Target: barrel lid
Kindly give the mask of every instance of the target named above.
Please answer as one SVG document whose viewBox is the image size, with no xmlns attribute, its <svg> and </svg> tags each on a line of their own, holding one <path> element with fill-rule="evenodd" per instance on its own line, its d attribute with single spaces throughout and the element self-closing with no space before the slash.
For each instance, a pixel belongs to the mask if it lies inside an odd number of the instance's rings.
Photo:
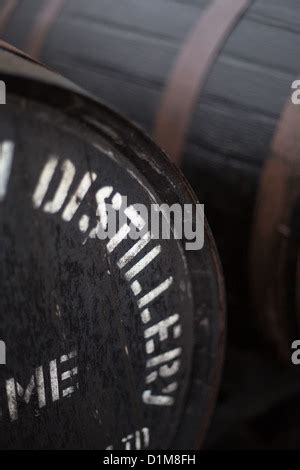
<svg viewBox="0 0 300 470">
<path fill-rule="evenodd" d="M 202 250 L 187 250 L 187 238 L 154 239 L 142 224 L 145 219 L 138 210 L 137 203 L 151 211 L 152 206 L 197 204 L 195 197 L 182 175 L 143 132 L 105 106 L 80 93 L 46 72 L 42 82 L 26 58 L 15 55 L 14 61 L 20 73 L 2 66 L 1 78 L 6 82 L 7 104 L 0 107 L 0 236 L 1 240 L 0 337 L 6 344 L 6 365 L 0 367 L 0 444 L 2 448 L 30 448 L 143 449 L 196 448 L 203 437 L 213 405 L 220 375 L 224 330 L 224 298 L 222 278 L 215 247 L 208 227 L 205 222 L 205 242 Z M 113 236 L 108 239 L 99 239 L 108 206 L 119 215 Z M 20 71 L 25 61 L 29 70 L 24 77 Z M 135 240 L 130 237 L 133 227 L 140 233 Z"/>
</svg>

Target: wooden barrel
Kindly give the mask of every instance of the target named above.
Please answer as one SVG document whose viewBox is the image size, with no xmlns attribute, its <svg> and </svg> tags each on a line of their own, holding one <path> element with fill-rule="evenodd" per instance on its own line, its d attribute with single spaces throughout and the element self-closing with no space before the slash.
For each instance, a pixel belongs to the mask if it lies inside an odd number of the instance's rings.
<svg viewBox="0 0 300 470">
<path fill-rule="evenodd" d="M 290 214 L 296 210 L 296 196 L 279 196 L 276 189 L 278 183 L 286 187 L 287 181 L 279 167 L 275 174 L 264 167 L 276 152 L 278 122 L 291 95 L 291 84 L 299 75 L 300 25 L 300 10 L 297 0 L 151 0 L 90 0 L 88 4 L 77 0 L 66 2 L 59 0 L 12 2 L 2 0 L 2 34 L 12 42 L 39 57 L 93 92 L 151 132 L 176 161 L 181 161 L 185 173 L 206 208 L 206 213 L 215 235 L 224 267 L 229 296 L 230 334 L 235 326 L 240 344 L 253 343 L 252 329 L 256 326 L 250 306 L 254 305 L 268 337 L 273 341 L 281 355 L 286 356 L 295 333 L 298 314 L 294 287 L 292 294 L 287 286 L 296 286 L 295 260 L 299 251 L 293 246 L 295 237 L 291 217 L 281 213 L 279 208 L 288 204 Z M 249 271 L 253 295 L 249 295 Z M 278 213 L 271 212 L 277 206 Z"/>
<path fill-rule="evenodd" d="M 224 328 L 224 298 L 222 277 L 214 244 L 207 225 L 203 222 L 205 245 L 201 250 L 189 250 L 186 232 L 181 238 L 171 236 L 176 227 L 167 216 L 167 206 L 192 207 L 189 218 L 193 226 L 196 222 L 196 198 L 181 174 L 151 140 L 132 124 L 81 91 L 67 80 L 40 65 L 13 48 L 0 43 L 0 75 L 6 89 L 6 103 L 0 107 L 0 262 L 0 340 L 6 354 L 5 365 L 0 366 L 0 447 L 12 449 L 190 449 L 200 447 L 213 408 L 221 371 Z M 141 212 L 141 205 L 149 211 L 154 207 L 160 210 L 171 235 L 155 237 L 147 226 L 145 212 Z M 118 217 L 113 231 L 104 236 L 110 226 L 110 209 Z"/>
</svg>

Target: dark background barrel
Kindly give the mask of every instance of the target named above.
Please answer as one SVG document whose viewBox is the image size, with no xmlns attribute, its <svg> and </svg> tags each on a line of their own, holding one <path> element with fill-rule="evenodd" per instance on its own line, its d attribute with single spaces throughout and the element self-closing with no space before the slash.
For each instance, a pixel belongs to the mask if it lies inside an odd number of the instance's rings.
<svg viewBox="0 0 300 470">
<path fill-rule="evenodd" d="M 246 330 L 252 329 L 247 283 L 249 237 L 255 197 L 261 169 L 268 155 L 272 137 L 279 117 L 290 91 L 291 84 L 298 74 L 300 11 L 296 0 L 256 0 L 240 20 L 224 46 L 211 71 L 204 89 L 199 94 L 184 152 L 184 170 L 202 202 L 206 203 L 206 212 L 217 240 L 225 270 L 230 306 L 229 314 L 235 318 L 233 323 L 239 331 L 245 326 L 244 318 L 248 309 Z M 153 128 L 162 93 L 183 42 L 210 3 L 208 0 L 190 0 L 182 2 L 175 0 L 124 0 L 119 2 L 107 0 L 90 0 L 87 5 L 78 0 L 67 2 L 42 2 L 35 0 L 29 0 L 18 3 L 3 31 L 3 36 L 19 47 L 38 54 L 42 60 L 90 90 L 137 122 L 151 133 Z M 42 12 L 52 3 L 61 4 L 50 21 L 49 29 L 40 52 L 35 49 L 34 33 Z"/>
<path fill-rule="evenodd" d="M 297 372 L 284 369 L 274 365 L 274 357 L 268 355 L 263 339 L 257 333 L 248 287 L 248 265 L 250 236 L 256 195 L 262 168 L 269 155 L 271 142 L 279 117 L 290 94 L 291 83 L 299 75 L 300 25 L 299 0 L 256 0 L 239 21 L 221 51 L 198 98 L 185 148 L 183 168 L 199 197 L 206 205 L 206 213 L 215 235 L 224 266 L 228 291 L 230 347 L 224 392 L 214 427 L 214 437 L 225 435 L 228 428 L 238 429 L 236 422 L 242 422 L 244 442 L 254 442 L 249 420 L 259 420 L 253 426 L 263 434 L 266 445 L 276 445 L 277 435 L 272 437 L 260 430 L 272 427 L 278 413 L 290 420 L 290 408 L 284 405 L 284 414 L 275 403 L 289 399 L 296 391 Z M 164 88 L 185 39 L 209 4 L 210 0 L 124 0 L 120 1 L 94 0 L 84 3 L 79 0 L 61 2 L 51 20 L 42 48 L 37 52 L 34 36 L 38 31 L 36 25 L 51 1 L 21 0 L 3 26 L 3 35 L 14 44 L 24 49 L 38 54 L 40 58 L 80 84 L 84 86 L 152 132 Z M 274 393 L 275 384 L 281 382 L 283 389 Z M 268 413 L 275 408 L 275 418 Z M 281 378 L 286 373 L 291 380 Z M 240 411 L 235 406 L 239 399 Z"/>
</svg>

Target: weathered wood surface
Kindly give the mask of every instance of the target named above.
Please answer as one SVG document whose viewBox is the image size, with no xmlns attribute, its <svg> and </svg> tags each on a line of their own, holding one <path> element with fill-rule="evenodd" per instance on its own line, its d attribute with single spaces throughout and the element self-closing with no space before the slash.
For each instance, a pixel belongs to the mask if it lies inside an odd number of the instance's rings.
<svg viewBox="0 0 300 470">
<path fill-rule="evenodd" d="M 245 326 L 244 317 L 250 301 L 247 290 L 249 240 L 255 197 L 261 169 L 269 154 L 270 144 L 281 112 L 290 92 L 291 83 L 299 74 L 300 26 L 300 10 L 297 0 L 255 0 L 228 39 L 210 74 L 204 90 L 200 92 L 185 150 L 184 171 L 200 199 L 206 206 L 206 213 L 216 238 L 224 266 L 229 294 L 230 311 L 239 332 Z M 141 125 L 151 133 L 159 106 L 162 92 L 183 42 L 208 4 L 209 0 L 189 1 L 167 0 L 125 0 L 119 1 L 91 0 L 87 3 L 79 0 L 64 3 L 60 15 L 51 26 L 46 43 L 41 52 L 41 59 L 88 89 Z M 20 47 L 25 49 L 39 10 L 45 2 L 27 0 L 19 3 L 3 36 Z M 246 329 L 252 329 L 250 313 Z"/>
<path fill-rule="evenodd" d="M 203 440 L 214 404 L 221 372 L 224 332 L 224 301 L 223 284 L 216 251 L 209 229 L 205 226 L 206 245 L 202 251 L 187 251 L 184 239 L 152 239 L 148 232 L 148 243 L 131 253 L 137 241 L 125 236 L 112 246 L 112 238 L 100 239 L 96 236 L 99 225 L 99 198 L 108 188 L 107 203 L 122 201 L 119 212 L 131 209 L 133 224 L 138 215 L 133 204 L 144 204 L 150 212 L 151 204 L 193 204 L 197 201 L 186 181 L 151 140 L 129 122 L 103 105 L 88 98 L 58 75 L 21 56 L 3 49 L 0 43 L 0 75 L 7 87 L 7 104 L 0 108 L 0 339 L 6 343 L 7 364 L 0 369 L 0 448 L 62 449 L 145 448 L 196 448 Z M 158 254 L 148 264 L 144 257 L 154 251 Z"/>
</svg>

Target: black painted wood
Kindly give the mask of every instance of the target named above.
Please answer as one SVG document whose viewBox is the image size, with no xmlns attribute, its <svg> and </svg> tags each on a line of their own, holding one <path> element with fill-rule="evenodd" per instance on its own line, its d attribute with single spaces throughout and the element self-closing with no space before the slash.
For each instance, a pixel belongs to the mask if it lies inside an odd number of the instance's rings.
<svg viewBox="0 0 300 470">
<path fill-rule="evenodd" d="M 9 52 L 0 45 L 0 75 L 7 87 L 7 103 L 0 108 L 1 189 L 5 178 L 5 190 L 0 193 L 0 339 L 6 343 L 7 364 L 0 367 L 0 447 L 12 449 L 103 449 L 110 446 L 116 449 L 134 448 L 169 449 L 197 448 L 203 439 L 214 404 L 221 371 L 224 332 L 224 294 L 217 254 L 209 229 L 205 226 L 206 245 L 202 251 L 187 251 L 184 239 L 153 239 L 123 267 L 117 263 L 137 241 L 127 237 L 111 251 L 108 239 L 101 240 L 92 234 L 99 221 L 97 193 L 105 187 L 113 189 L 106 202 L 126 196 L 128 205 L 143 203 L 150 210 L 151 203 L 182 204 L 196 203 L 196 199 L 182 175 L 148 137 L 124 118 L 84 94 L 62 77 L 17 54 Z M 130 280 L 124 274 L 159 244 L 159 256 Z M 140 300 L 167 279 L 169 287 L 142 305 Z M 78 195 L 77 189 L 88 176 L 90 181 L 86 196 Z M 70 219 L 65 215 L 71 200 L 79 205 Z M 176 315 L 176 321 L 159 334 L 162 322 Z M 63 176 L 71 179 L 66 191 L 62 189 Z M 170 351 L 177 352 L 173 359 L 169 358 Z M 158 329 L 150 334 L 150 326 Z M 146 345 L 150 337 L 154 343 Z M 149 401 L 149 394 L 157 398 Z"/>
<path fill-rule="evenodd" d="M 200 92 L 185 150 L 184 171 L 199 197 L 206 205 L 206 212 L 220 250 L 229 289 L 230 311 L 239 332 L 246 326 L 245 333 L 251 329 L 251 311 L 245 326 L 244 318 L 249 302 L 247 283 L 249 237 L 255 196 L 262 166 L 268 156 L 271 141 L 280 114 L 290 91 L 291 83 L 299 74 L 300 26 L 300 8 L 297 0 L 254 0 L 251 7 L 241 20 L 227 41 L 210 74 L 204 90 Z M 41 55 L 42 59 L 93 92 L 151 132 L 164 86 L 184 39 L 210 1 L 138 0 L 90 0 L 88 4 L 77 0 L 66 2 L 59 17 L 51 29 Z M 29 32 L 34 22 L 38 0 L 21 1 L 4 36 L 21 47 L 25 47 Z"/>
</svg>

